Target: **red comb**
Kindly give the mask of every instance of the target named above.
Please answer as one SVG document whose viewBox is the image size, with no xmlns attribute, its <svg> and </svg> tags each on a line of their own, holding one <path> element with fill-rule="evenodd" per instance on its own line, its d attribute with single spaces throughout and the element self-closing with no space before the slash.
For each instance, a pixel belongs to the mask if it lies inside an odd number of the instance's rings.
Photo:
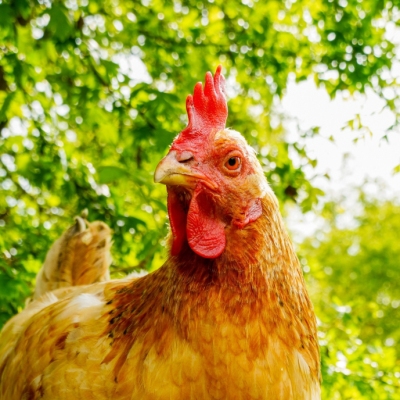
<svg viewBox="0 0 400 400">
<path fill-rule="evenodd" d="M 201 81 L 195 85 L 193 96 L 189 95 L 186 100 L 186 107 L 189 121 L 187 126 L 178 137 L 178 141 L 180 142 L 192 135 L 197 136 L 208 135 L 211 131 L 224 129 L 228 114 L 228 110 L 225 95 L 225 80 L 221 72 L 222 67 L 218 65 L 214 78 L 210 72 L 206 72 L 204 90 Z"/>
</svg>

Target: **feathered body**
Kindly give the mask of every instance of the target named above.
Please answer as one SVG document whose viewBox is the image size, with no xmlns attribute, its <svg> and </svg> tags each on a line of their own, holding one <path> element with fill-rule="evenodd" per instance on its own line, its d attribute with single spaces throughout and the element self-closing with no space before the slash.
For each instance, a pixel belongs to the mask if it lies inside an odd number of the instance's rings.
<svg viewBox="0 0 400 400">
<path fill-rule="evenodd" d="M 0 337 L 0 399 L 158 399 L 265 399 L 282 400 L 320 399 L 319 354 L 314 313 L 305 286 L 298 260 L 283 225 L 275 196 L 269 188 L 254 153 L 238 133 L 218 126 L 208 137 L 212 149 L 200 157 L 193 146 L 182 150 L 173 145 L 169 154 L 160 164 L 156 172 L 156 180 L 167 184 L 171 229 L 171 253 L 165 264 L 158 270 L 142 278 L 105 282 L 55 291 L 37 300 L 18 316 L 18 327 L 11 319 Z M 204 172 L 209 165 L 213 168 L 227 169 L 226 177 Z M 236 157 L 240 160 L 239 168 L 231 159 Z"/>
</svg>

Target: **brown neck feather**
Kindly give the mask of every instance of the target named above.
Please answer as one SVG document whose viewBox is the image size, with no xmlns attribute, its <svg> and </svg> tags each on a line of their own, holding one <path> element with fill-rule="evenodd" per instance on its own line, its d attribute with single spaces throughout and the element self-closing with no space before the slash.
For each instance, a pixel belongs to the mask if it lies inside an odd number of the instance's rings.
<svg viewBox="0 0 400 400">
<path fill-rule="evenodd" d="M 199 307 L 212 308 L 219 308 L 227 314 L 233 313 L 238 316 L 243 310 L 245 318 L 237 323 L 245 323 L 247 316 L 244 304 L 251 304 L 253 311 L 252 316 L 257 319 L 257 313 L 267 309 L 276 309 L 277 313 L 271 313 L 271 318 L 285 314 L 289 319 L 292 312 L 301 315 L 305 309 L 312 309 L 305 286 L 299 262 L 282 221 L 275 196 L 271 194 L 263 198 L 263 214 L 258 220 L 242 229 L 228 227 L 226 231 L 227 245 L 223 254 L 215 260 L 204 259 L 196 255 L 187 245 L 179 255 L 168 260 L 160 273 L 167 277 L 168 286 L 174 293 L 174 312 L 185 313 Z M 289 305 L 292 310 L 290 314 L 280 312 L 284 305 Z M 167 299 L 166 306 L 172 306 Z"/>
<path fill-rule="evenodd" d="M 116 376 L 126 357 L 119 355 L 118 348 L 123 345 L 125 355 L 138 337 L 142 336 L 144 332 L 152 332 L 160 343 L 168 347 L 169 339 L 165 332 L 173 332 L 191 342 L 197 333 L 199 323 L 217 327 L 227 323 L 235 325 L 241 330 L 248 324 L 261 324 L 267 335 L 277 335 L 283 343 L 296 348 L 310 358 L 307 354 L 314 354 L 314 359 L 318 360 L 318 347 L 316 339 L 316 325 L 312 306 L 307 293 L 298 260 L 282 222 L 275 196 L 269 195 L 263 199 L 263 215 L 256 221 L 242 229 L 226 228 L 227 246 L 223 254 L 215 260 L 205 259 L 198 256 L 186 245 L 178 256 L 170 257 L 164 265 L 157 271 L 118 289 L 114 287 L 109 294 L 109 306 L 110 310 L 106 316 L 109 321 L 108 333 L 112 341 L 112 347 L 104 362 L 108 362 L 118 355 L 118 359 L 115 369 Z M 318 361 L 315 361 L 314 369 L 318 371 Z M 254 352 L 265 351 L 260 346 Z"/>
<path fill-rule="evenodd" d="M 265 277 L 266 284 L 279 276 L 278 272 L 289 273 L 290 276 L 301 274 L 298 260 L 281 218 L 276 198 L 273 194 L 269 194 L 262 200 L 263 214 L 259 219 L 242 229 L 231 226 L 226 228 L 227 243 L 224 253 L 214 261 L 197 256 L 187 244 L 178 256 L 170 258 L 163 268 L 169 268 L 174 270 L 173 276 L 182 283 L 208 287 L 213 284 L 222 286 L 250 284 L 260 274 Z"/>
</svg>

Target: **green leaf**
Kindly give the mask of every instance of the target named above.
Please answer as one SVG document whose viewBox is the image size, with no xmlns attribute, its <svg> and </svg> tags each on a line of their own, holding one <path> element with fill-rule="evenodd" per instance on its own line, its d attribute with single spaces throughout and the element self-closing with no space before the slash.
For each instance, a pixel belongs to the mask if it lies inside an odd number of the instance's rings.
<svg viewBox="0 0 400 400">
<path fill-rule="evenodd" d="M 7 4 L 0 4 L 0 29 L 4 26 L 10 24 L 11 24 L 12 20 L 13 20 L 12 15 L 12 11 L 11 7 Z"/>
<path fill-rule="evenodd" d="M 7 112 L 15 95 L 15 92 L 10 92 L 6 97 L 0 109 L 0 122 L 6 121 L 7 119 Z"/>
<path fill-rule="evenodd" d="M 61 4 L 53 3 L 53 5 L 49 12 L 50 17 L 50 21 L 48 25 L 48 29 L 52 31 L 55 38 L 61 41 L 65 41 L 70 35 L 72 31 L 72 26 L 68 16 L 67 11 Z"/>
<path fill-rule="evenodd" d="M 141 219 L 134 217 L 131 216 L 126 218 L 126 224 L 127 228 L 131 228 L 132 227 L 136 229 L 140 225 L 146 228 L 147 226 L 146 222 Z"/>
<path fill-rule="evenodd" d="M 113 166 L 102 166 L 98 168 L 99 183 L 102 184 L 106 184 L 128 176 L 128 172 L 125 170 L 119 167 Z"/>
</svg>

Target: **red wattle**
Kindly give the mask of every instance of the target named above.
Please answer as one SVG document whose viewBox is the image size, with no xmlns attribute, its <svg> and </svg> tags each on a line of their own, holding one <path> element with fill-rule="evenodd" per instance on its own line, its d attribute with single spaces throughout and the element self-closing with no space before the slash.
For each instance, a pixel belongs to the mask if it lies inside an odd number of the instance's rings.
<svg viewBox="0 0 400 400">
<path fill-rule="evenodd" d="M 202 190 L 201 185 L 198 185 L 193 195 L 190 205 L 187 217 L 187 226 L 186 230 L 188 243 L 192 250 L 201 257 L 212 259 L 221 255 L 225 248 L 226 244 L 224 225 L 215 214 L 213 203 L 206 193 Z"/>
<path fill-rule="evenodd" d="M 186 239 L 186 222 L 187 218 L 186 213 L 174 190 L 167 187 L 168 197 L 168 211 L 170 222 L 171 229 L 173 237 L 173 241 L 171 250 L 171 254 L 175 256 L 179 254 L 181 250 Z"/>
</svg>

